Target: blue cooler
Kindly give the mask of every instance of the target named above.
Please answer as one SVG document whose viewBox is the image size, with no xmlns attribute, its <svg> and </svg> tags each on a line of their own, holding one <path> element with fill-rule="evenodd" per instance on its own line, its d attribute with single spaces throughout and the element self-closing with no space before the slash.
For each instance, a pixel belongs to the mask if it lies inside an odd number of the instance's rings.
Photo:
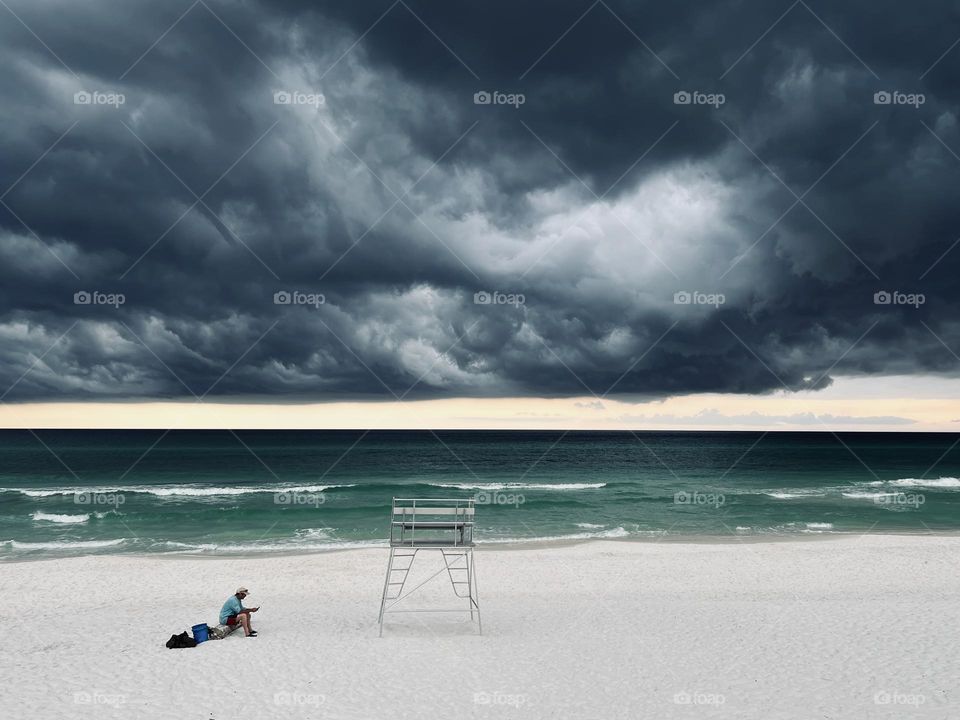
<svg viewBox="0 0 960 720">
<path fill-rule="evenodd" d="M 199 624 L 192 627 L 192 633 L 197 644 L 203 643 L 209 639 L 208 634 L 208 624 Z"/>
</svg>

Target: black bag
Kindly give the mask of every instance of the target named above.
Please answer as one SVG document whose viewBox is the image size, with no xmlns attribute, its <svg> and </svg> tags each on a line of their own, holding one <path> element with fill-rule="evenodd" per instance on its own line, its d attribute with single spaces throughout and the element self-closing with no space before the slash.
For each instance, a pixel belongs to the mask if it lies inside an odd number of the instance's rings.
<svg viewBox="0 0 960 720">
<path fill-rule="evenodd" d="M 181 648 L 191 648 L 197 645 L 196 641 L 184 631 L 179 635 L 171 635 L 170 639 L 166 642 L 166 647 L 170 649 Z"/>
</svg>

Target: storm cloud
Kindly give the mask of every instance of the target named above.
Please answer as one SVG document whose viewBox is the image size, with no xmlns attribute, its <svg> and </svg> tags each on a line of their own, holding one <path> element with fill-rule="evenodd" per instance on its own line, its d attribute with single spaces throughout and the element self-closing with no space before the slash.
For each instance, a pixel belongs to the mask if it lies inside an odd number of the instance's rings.
<svg viewBox="0 0 960 720">
<path fill-rule="evenodd" d="M 5 401 L 139 397 L 244 397 L 283 401 L 393 397 L 613 395 L 651 397 L 698 392 L 757 393 L 827 387 L 835 375 L 959 374 L 960 329 L 954 279 L 960 266 L 960 129 L 957 125 L 960 11 L 952 2 L 931 3 L 924 11 L 894 3 L 748 2 L 673 5 L 615 1 L 538 3 L 318 2 L 69 3 L 10 0 L 0 11 L 0 154 L 0 390 Z"/>
</svg>

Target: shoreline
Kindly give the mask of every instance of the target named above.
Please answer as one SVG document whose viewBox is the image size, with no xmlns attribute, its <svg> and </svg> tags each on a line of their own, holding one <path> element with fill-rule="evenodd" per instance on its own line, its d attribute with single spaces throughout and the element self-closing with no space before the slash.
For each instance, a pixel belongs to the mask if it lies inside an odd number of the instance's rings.
<svg viewBox="0 0 960 720">
<path fill-rule="evenodd" d="M 920 538 L 941 539 L 960 538 L 960 531 L 922 532 L 861 532 L 814 531 L 792 535 L 672 535 L 637 537 L 592 538 L 531 540 L 522 542 L 485 542 L 474 545 L 478 554 L 494 551 L 512 552 L 557 550 L 606 543 L 629 546 L 633 545 L 648 546 L 660 545 L 673 546 L 715 546 L 803 544 L 841 541 L 853 538 Z M 15 558 L 0 558 L 0 566 L 37 562 L 62 561 L 94 558 L 101 559 L 111 558 L 218 561 L 257 560 L 322 557 L 334 554 L 351 553 L 382 552 L 390 548 L 385 539 L 382 544 L 359 547 L 331 547 L 324 549 L 277 551 L 255 551 L 227 553 L 201 553 L 173 551 L 150 553 L 95 553 L 71 555 Z"/>
</svg>

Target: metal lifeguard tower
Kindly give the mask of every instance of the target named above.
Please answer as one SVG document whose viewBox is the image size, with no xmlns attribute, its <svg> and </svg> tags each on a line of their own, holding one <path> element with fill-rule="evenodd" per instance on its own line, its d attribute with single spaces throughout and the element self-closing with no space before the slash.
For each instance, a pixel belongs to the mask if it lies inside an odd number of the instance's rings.
<svg viewBox="0 0 960 720">
<path fill-rule="evenodd" d="M 473 554 L 474 547 L 473 534 L 475 508 L 473 499 L 394 498 L 392 506 L 389 561 L 383 590 L 379 619 L 379 633 L 382 637 L 384 616 L 388 613 L 423 612 L 469 612 L 472 622 L 475 613 L 480 635 L 482 631 Z M 459 598 L 468 600 L 467 608 L 451 609 L 393 609 L 401 602 L 432 580 L 446 572 L 455 595 Z M 407 579 L 419 551 L 439 551 L 444 566 L 413 588 L 404 592 Z"/>
</svg>

